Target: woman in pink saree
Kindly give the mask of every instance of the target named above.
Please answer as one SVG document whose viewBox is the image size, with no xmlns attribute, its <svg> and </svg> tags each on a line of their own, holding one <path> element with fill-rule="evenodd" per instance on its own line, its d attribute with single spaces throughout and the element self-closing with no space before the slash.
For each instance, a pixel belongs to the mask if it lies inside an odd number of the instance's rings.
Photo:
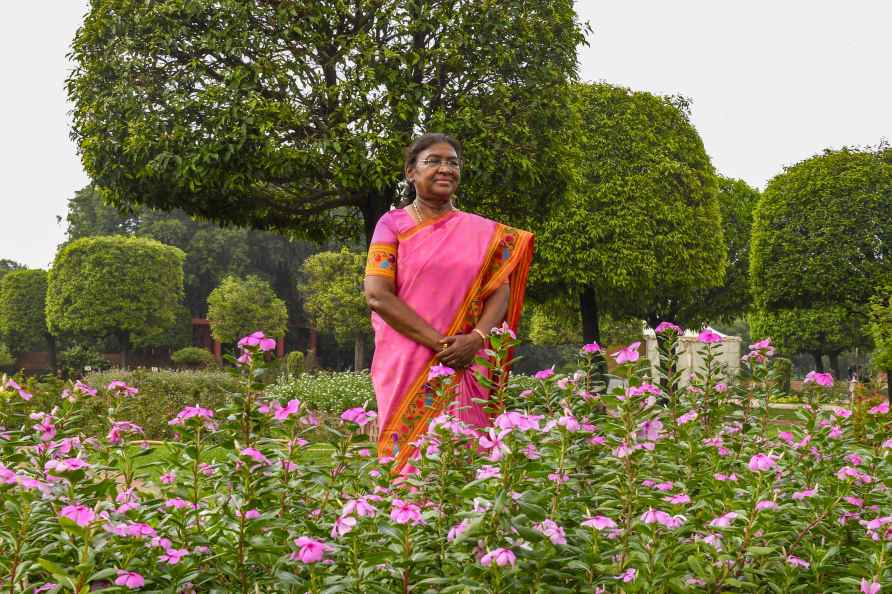
<svg viewBox="0 0 892 594">
<path fill-rule="evenodd" d="M 476 400 L 488 398 L 488 391 L 475 379 L 473 357 L 483 354 L 490 330 L 505 323 L 516 331 L 523 304 L 527 276 L 532 258 L 533 235 L 454 208 L 452 200 L 460 182 L 461 148 L 457 141 L 443 134 L 425 134 L 405 150 L 405 173 L 411 191 L 402 208 L 392 210 L 380 218 L 370 244 L 366 270 L 365 295 L 372 312 L 372 323 L 375 334 L 375 351 L 371 371 L 378 407 L 378 455 L 395 457 L 397 469 L 403 467 L 415 450 L 412 444 L 426 431 L 431 420 L 447 410 L 470 425 L 482 427 L 491 424 L 489 416 Z M 456 387 L 452 402 L 437 402 L 427 383 L 429 370 L 439 363 L 456 369 Z"/>
</svg>

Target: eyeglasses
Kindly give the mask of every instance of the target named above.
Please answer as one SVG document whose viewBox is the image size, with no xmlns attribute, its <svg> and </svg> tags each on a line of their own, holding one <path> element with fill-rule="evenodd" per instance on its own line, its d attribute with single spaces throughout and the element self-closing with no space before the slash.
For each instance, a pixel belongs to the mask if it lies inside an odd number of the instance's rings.
<svg viewBox="0 0 892 594">
<path fill-rule="evenodd" d="M 461 162 L 456 159 L 447 159 L 445 160 L 437 158 L 429 158 L 419 162 L 419 164 L 427 168 L 439 168 L 445 164 L 450 170 L 460 170 L 461 166 Z"/>
</svg>

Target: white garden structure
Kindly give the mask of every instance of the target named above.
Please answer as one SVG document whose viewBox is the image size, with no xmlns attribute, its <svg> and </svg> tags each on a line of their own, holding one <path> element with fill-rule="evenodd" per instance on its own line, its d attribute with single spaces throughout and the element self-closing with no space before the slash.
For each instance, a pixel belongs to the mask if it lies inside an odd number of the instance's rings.
<svg viewBox="0 0 892 594">
<path fill-rule="evenodd" d="M 705 346 L 698 341 L 698 331 L 686 330 L 683 336 L 679 338 L 677 349 L 679 356 L 679 369 L 683 371 L 680 382 L 682 386 L 687 385 L 692 371 L 703 371 L 703 361 L 700 352 Z M 706 327 L 722 337 L 722 342 L 715 344 L 713 348 L 721 351 L 720 360 L 723 367 L 725 380 L 733 380 L 739 372 L 740 365 L 741 337 L 727 336 L 711 328 Z M 658 358 L 657 341 L 653 329 L 645 328 L 644 333 L 648 358 L 651 362 L 653 377 L 657 378 L 657 364 Z"/>
</svg>

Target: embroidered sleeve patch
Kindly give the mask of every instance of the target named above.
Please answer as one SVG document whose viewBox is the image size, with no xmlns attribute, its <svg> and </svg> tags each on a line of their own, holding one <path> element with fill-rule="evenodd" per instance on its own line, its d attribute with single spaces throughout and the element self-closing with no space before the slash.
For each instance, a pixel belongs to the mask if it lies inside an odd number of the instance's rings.
<svg viewBox="0 0 892 594">
<path fill-rule="evenodd" d="M 395 281 L 396 277 L 397 265 L 396 255 L 397 251 L 397 246 L 393 244 L 372 243 L 369 248 L 368 255 L 365 271 L 366 276 L 383 276 L 391 279 Z"/>
</svg>

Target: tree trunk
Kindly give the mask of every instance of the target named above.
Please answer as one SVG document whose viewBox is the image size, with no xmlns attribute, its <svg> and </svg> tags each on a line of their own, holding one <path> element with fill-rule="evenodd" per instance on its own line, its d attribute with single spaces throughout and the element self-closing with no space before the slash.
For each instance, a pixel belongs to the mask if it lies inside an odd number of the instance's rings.
<svg viewBox="0 0 892 594">
<path fill-rule="evenodd" d="M 839 352 L 831 352 L 829 354 L 830 370 L 834 373 L 836 378 L 838 379 L 843 377 L 840 372 L 839 359 Z"/>
<path fill-rule="evenodd" d="M 892 405 L 892 369 L 886 369 L 887 392 L 887 396 L 888 400 Z"/>
<path fill-rule="evenodd" d="M 375 227 L 380 217 L 390 209 L 392 199 L 395 194 L 395 189 L 389 192 L 369 193 L 364 204 L 360 208 L 363 215 L 363 221 L 366 245 L 368 246 L 371 242 Z"/>
<path fill-rule="evenodd" d="M 593 286 L 589 285 L 582 290 L 580 297 L 580 309 L 582 317 L 582 330 L 583 338 L 585 343 L 597 342 L 600 343 L 599 320 L 599 315 L 596 291 Z"/>
<path fill-rule="evenodd" d="M 820 351 L 812 351 L 811 353 L 815 361 L 815 367 L 816 371 L 820 372 L 824 372 L 823 361 L 823 353 Z"/>
<path fill-rule="evenodd" d="M 359 371 L 365 368 L 365 339 L 361 334 L 357 334 L 354 343 L 354 370 Z"/>
</svg>

